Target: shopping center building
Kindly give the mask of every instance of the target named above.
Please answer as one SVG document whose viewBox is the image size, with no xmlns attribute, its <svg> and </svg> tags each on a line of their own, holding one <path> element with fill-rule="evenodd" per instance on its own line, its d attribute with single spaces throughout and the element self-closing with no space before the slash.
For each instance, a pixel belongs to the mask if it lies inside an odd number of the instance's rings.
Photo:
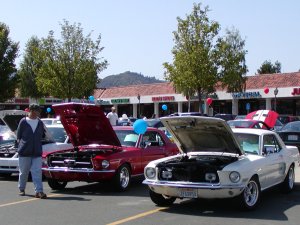
<svg viewBox="0 0 300 225">
<path fill-rule="evenodd" d="M 245 92 L 229 93 L 221 88 L 217 88 L 216 92 L 208 96 L 204 96 L 200 106 L 197 95 L 190 97 L 190 111 L 198 111 L 201 106 L 205 114 L 212 115 L 218 113 L 225 113 L 239 115 L 244 115 L 252 111 L 260 109 L 271 109 L 276 111 L 280 114 L 300 115 L 300 72 L 293 73 L 269 74 L 250 76 L 247 77 Z M 188 112 L 189 100 L 181 94 L 176 92 L 171 82 L 159 83 L 135 85 L 102 89 L 96 89 L 94 93 L 94 103 L 100 106 L 105 112 L 109 112 L 111 107 L 115 106 L 120 117 L 124 113 L 129 116 L 138 117 L 150 117 L 154 114 L 158 117 L 170 114 L 176 112 Z M 43 107 L 44 117 L 47 113 L 54 114 L 53 110 L 49 110 L 53 104 L 65 102 L 65 100 L 54 98 L 42 98 L 37 101 L 29 98 L 15 98 L 0 104 L 0 110 L 7 109 L 25 109 L 31 102 L 37 102 Z M 88 99 L 74 99 L 71 101 L 88 102 Z M 210 106 L 206 102 L 207 97 L 213 100 Z"/>
</svg>

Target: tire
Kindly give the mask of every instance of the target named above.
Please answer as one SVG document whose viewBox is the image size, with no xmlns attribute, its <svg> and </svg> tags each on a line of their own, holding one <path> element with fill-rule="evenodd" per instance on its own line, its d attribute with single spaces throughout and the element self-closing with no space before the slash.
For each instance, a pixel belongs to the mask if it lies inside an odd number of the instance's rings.
<svg viewBox="0 0 300 225">
<path fill-rule="evenodd" d="M 294 167 L 295 166 L 291 165 L 285 178 L 285 179 L 282 184 L 281 188 L 283 192 L 287 193 L 291 192 L 294 188 L 295 178 L 295 174 Z"/>
<path fill-rule="evenodd" d="M 128 165 L 124 164 L 118 168 L 118 169 L 112 181 L 113 182 L 113 186 L 116 191 L 125 191 L 129 188 L 131 181 L 131 171 Z"/>
<path fill-rule="evenodd" d="M 176 199 L 176 197 L 170 197 L 160 194 L 153 192 L 150 188 L 149 190 L 149 194 L 152 201 L 158 206 L 169 206 L 173 204 Z"/>
<path fill-rule="evenodd" d="M 247 211 L 255 209 L 258 205 L 260 201 L 261 197 L 261 194 L 260 185 L 257 178 L 254 178 L 252 177 L 244 189 L 242 193 L 238 196 L 239 204 L 242 210 L 247 210 Z"/>
<path fill-rule="evenodd" d="M 57 190 L 62 190 L 66 187 L 67 183 L 67 182 L 55 180 L 56 179 L 48 179 L 48 185 L 52 188 L 50 189 Z"/>
</svg>

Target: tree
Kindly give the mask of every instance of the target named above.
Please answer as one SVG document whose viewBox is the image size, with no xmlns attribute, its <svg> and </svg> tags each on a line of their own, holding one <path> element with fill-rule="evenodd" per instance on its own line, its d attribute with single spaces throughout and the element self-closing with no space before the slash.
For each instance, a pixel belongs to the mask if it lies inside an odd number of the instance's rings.
<svg viewBox="0 0 300 225">
<path fill-rule="evenodd" d="M 266 74 L 281 73 L 281 63 L 277 61 L 276 61 L 274 65 L 272 64 L 270 60 L 265 60 L 267 61 L 264 61 L 260 68 L 257 71 L 258 74 Z"/>
<path fill-rule="evenodd" d="M 27 97 L 38 98 L 39 98 L 46 95 L 45 94 L 38 90 L 38 88 L 36 84 L 37 74 L 34 72 L 40 68 L 41 68 L 42 62 L 38 62 L 37 58 L 35 58 L 35 53 L 41 46 L 41 41 L 36 37 L 31 37 L 27 43 L 26 46 L 25 52 L 22 62 L 21 60 L 19 71 L 18 69 L 19 83 L 21 96 Z"/>
<path fill-rule="evenodd" d="M 214 55 L 215 47 L 213 43 L 219 31 L 219 23 L 212 21 L 211 22 L 207 16 L 209 9 L 207 6 L 202 9 L 200 4 L 194 4 L 193 10 L 191 14 L 187 16 L 185 20 L 177 17 L 178 25 L 177 31 L 173 32 L 175 44 L 172 51 L 174 61 L 173 64 L 165 63 L 163 64 L 166 70 L 165 73 L 165 79 L 173 82 L 176 91 L 180 92 L 187 96 L 193 95 L 197 92 L 199 104 L 199 112 L 202 112 L 201 101 L 203 95 L 213 93 L 215 85 L 218 79 L 217 66 L 214 61 Z"/>
<path fill-rule="evenodd" d="M 37 75 L 36 81 L 39 91 L 48 93 L 53 96 L 61 98 L 68 98 L 69 102 L 73 98 L 82 98 L 91 95 L 96 87 L 98 79 L 98 74 L 107 67 L 107 61 L 98 57 L 104 48 L 100 46 L 101 38 L 100 34 L 94 42 L 91 37 L 92 33 L 91 32 L 86 36 L 83 35 L 83 30 L 80 23 L 71 25 L 65 19 L 61 26 L 61 40 L 55 39 L 53 30 L 52 32 L 51 30 L 46 38 L 41 39 L 41 46 L 35 53 L 35 59 L 39 62 L 43 62 L 40 68 L 34 68 Z"/>
<path fill-rule="evenodd" d="M 248 51 L 244 50 L 245 42 L 241 37 L 238 30 L 234 29 L 230 30 L 227 29 L 225 37 L 219 39 L 217 43 L 217 50 L 216 52 L 217 56 L 216 58 L 218 62 L 220 79 L 222 88 L 227 88 L 227 92 L 241 92 L 245 90 L 246 74 L 248 70 L 246 65 L 245 56 Z"/>
<path fill-rule="evenodd" d="M 9 38 L 9 34 L 10 32 L 9 27 L 4 24 L 5 23 L 0 23 L 0 102 L 3 102 L 15 96 L 15 92 L 17 85 L 17 80 L 15 60 L 18 54 L 19 46 L 18 42 L 14 42 Z"/>
</svg>

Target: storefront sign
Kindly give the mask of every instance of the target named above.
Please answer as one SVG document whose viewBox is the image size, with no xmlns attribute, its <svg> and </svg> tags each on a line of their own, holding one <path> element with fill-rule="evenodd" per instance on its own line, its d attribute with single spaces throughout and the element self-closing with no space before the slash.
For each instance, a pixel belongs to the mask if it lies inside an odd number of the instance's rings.
<svg viewBox="0 0 300 225">
<path fill-rule="evenodd" d="M 260 92 L 239 92 L 237 93 L 232 93 L 232 97 L 235 99 L 241 99 L 256 98 L 261 98 L 261 96 Z"/>
<path fill-rule="evenodd" d="M 7 103 L 12 103 L 25 104 L 29 104 L 29 98 L 14 98 L 10 99 L 4 102 Z"/>
<path fill-rule="evenodd" d="M 116 104 L 128 104 L 129 103 L 129 99 L 111 99 L 111 103 Z"/>
<path fill-rule="evenodd" d="M 111 105 L 110 101 L 99 100 L 98 98 L 97 103 L 97 104 L 102 105 Z"/>
<path fill-rule="evenodd" d="M 154 102 L 169 101 L 174 101 L 175 99 L 175 97 L 173 96 L 160 96 L 158 97 L 152 97 L 152 101 Z"/>
<path fill-rule="evenodd" d="M 293 90 L 291 94 L 294 95 L 300 95 L 300 88 L 293 88 Z"/>
</svg>

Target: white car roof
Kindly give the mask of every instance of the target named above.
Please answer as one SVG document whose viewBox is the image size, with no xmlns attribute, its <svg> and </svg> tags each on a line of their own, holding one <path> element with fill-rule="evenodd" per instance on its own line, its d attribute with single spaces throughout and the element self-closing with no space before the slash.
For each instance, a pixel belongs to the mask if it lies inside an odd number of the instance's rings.
<svg viewBox="0 0 300 225">
<path fill-rule="evenodd" d="M 233 133 L 250 133 L 258 135 L 267 134 L 273 134 L 276 133 L 270 130 L 263 129 L 249 128 L 232 128 Z"/>
</svg>

